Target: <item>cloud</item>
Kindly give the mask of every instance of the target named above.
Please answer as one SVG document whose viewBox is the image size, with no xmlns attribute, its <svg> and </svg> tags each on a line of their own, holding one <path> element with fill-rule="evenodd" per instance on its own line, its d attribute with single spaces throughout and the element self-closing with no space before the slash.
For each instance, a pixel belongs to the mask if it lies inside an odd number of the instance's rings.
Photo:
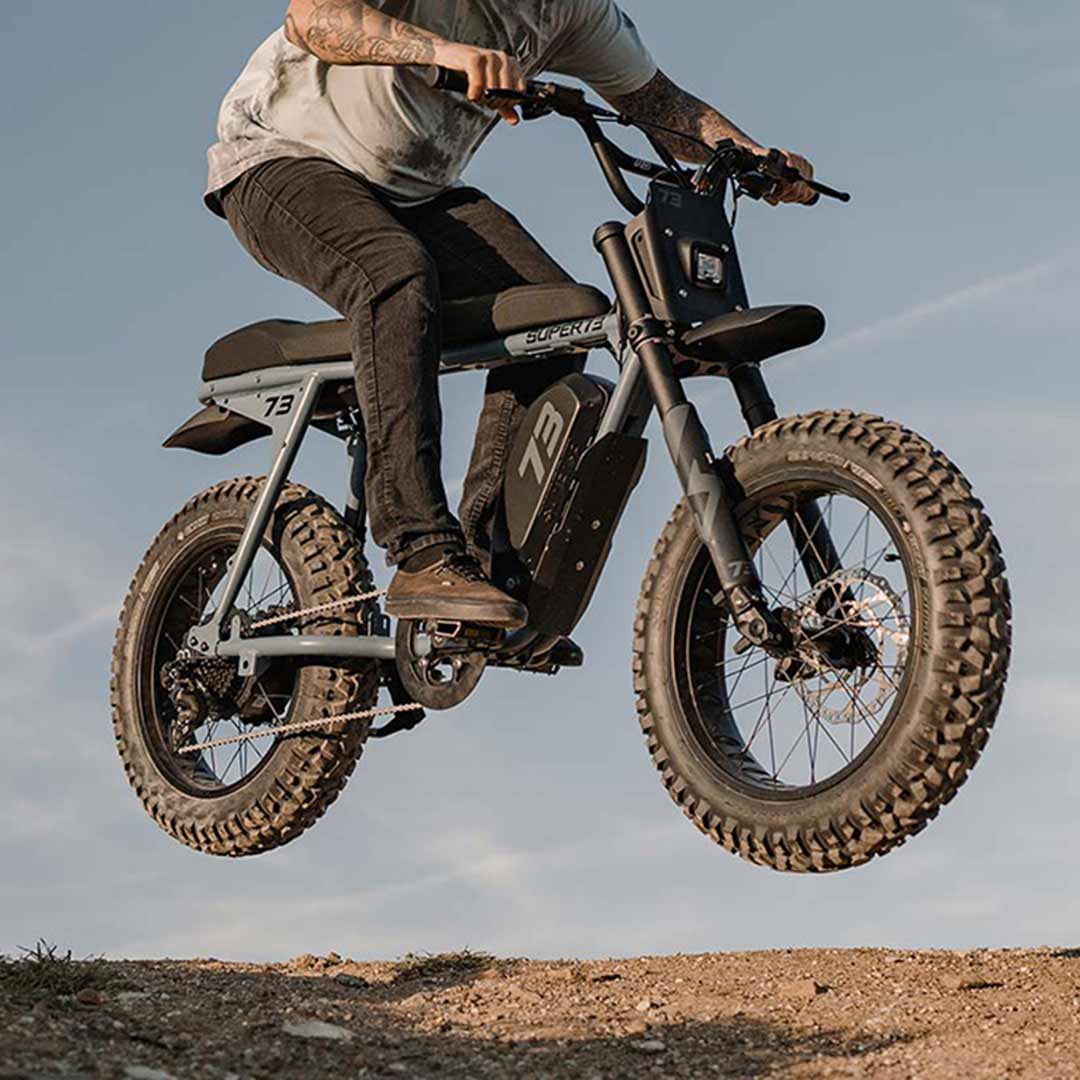
<svg viewBox="0 0 1080 1080">
<path fill-rule="evenodd" d="M 914 305 L 898 313 L 849 332 L 829 342 L 824 351 L 835 352 L 856 347 L 876 346 L 905 336 L 932 322 L 954 315 L 984 309 L 993 301 L 1022 292 L 1026 294 L 1054 280 L 1060 274 L 1076 271 L 1080 249 L 1070 248 L 1051 257 L 1010 273 L 984 279 L 935 299 Z"/>
<path fill-rule="evenodd" d="M 1063 4 L 1055 7 L 1044 0 L 1021 3 L 1012 0 L 1008 3 L 1003 0 L 952 0 L 951 7 L 979 31 L 1011 49 L 1022 49 L 1037 45 L 1055 46 L 1073 36 L 1077 23 L 1075 11 L 1066 9 Z"/>
</svg>

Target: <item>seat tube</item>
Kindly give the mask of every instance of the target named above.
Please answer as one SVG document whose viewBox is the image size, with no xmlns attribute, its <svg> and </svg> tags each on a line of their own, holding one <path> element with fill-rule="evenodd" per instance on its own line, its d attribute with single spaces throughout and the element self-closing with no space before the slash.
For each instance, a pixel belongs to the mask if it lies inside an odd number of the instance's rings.
<svg viewBox="0 0 1080 1080">
<path fill-rule="evenodd" d="M 206 654 L 215 653 L 220 642 L 223 628 L 232 613 L 235 602 L 249 571 L 282 488 L 299 451 L 323 383 L 321 375 L 313 375 L 306 379 L 291 417 L 280 427 L 275 428 L 274 460 L 270 471 L 259 493 L 230 566 L 220 601 L 210 620 L 204 625 L 193 629 L 189 637 L 189 645 Z"/>
<path fill-rule="evenodd" d="M 366 524 L 367 512 L 365 487 L 367 471 L 367 454 L 366 431 L 358 410 L 353 416 L 354 428 L 347 439 L 347 452 L 349 460 L 349 490 L 347 495 L 345 520 L 357 538 L 359 546 L 363 547 L 366 542 Z"/>
<path fill-rule="evenodd" d="M 752 640 L 765 641 L 770 630 L 761 613 L 764 609 L 758 576 L 739 533 L 723 481 L 718 472 L 709 439 L 695 407 L 687 399 L 680 380 L 674 375 L 674 358 L 662 324 L 654 317 L 621 223 L 609 223 L 598 228 L 594 241 L 604 260 L 628 325 L 628 339 L 640 360 L 649 390 L 659 413 L 669 451 L 696 522 L 699 535 L 709 551 L 725 595 L 741 631 Z"/>
</svg>

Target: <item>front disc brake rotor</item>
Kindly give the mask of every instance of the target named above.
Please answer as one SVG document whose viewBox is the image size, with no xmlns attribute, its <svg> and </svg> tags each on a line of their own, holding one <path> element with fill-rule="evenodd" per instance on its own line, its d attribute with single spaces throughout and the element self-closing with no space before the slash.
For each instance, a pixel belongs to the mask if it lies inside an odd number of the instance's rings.
<svg viewBox="0 0 1080 1080">
<path fill-rule="evenodd" d="M 857 724 L 884 711 L 889 705 L 898 688 L 890 673 L 904 669 L 910 640 L 910 622 L 902 601 L 887 580 L 864 569 L 839 570 L 818 583 L 810 592 L 798 612 L 799 631 L 795 637 L 801 672 L 793 681 L 800 696 L 819 718 L 836 725 Z M 839 631 L 867 636 L 876 656 L 865 657 L 844 671 L 831 663 L 823 646 L 825 637 Z M 824 603 L 827 594 L 841 597 L 842 619 L 821 613 L 831 605 Z"/>
</svg>

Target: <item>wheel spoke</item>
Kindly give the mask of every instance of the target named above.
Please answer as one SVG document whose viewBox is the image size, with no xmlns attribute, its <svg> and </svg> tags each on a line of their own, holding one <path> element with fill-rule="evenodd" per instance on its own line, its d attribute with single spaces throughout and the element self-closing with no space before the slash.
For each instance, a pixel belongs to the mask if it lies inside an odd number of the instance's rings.
<svg viewBox="0 0 1080 1080">
<path fill-rule="evenodd" d="M 701 590 L 683 615 L 690 672 L 685 686 L 694 692 L 697 711 L 716 750 L 751 784 L 796 789 L 821 785 L 866 754 L 894 712 L 903 689 L 913 617 L 906 563 L 892 571 L 901 551 L 888 520 L 873 505 L 845 489 L 826 490 L 807 481 L 781 493 L 775 490 L 757 495 L 762 513 L 747 515 L 757 532 L 747 538 L 768 606 L 785 609 L 795 637 L 790 670 L 782 680 L 776 678 L 777 658 L 757 648 L 745 655 L 733 652 L 739 634 L 726 634 L 730 613 Z M 820 537 L 826 530 L 839 552 L 840 567 L 825 567 Z M 812 559 L 827 572 L 816 585 L 806 573 Z M 810 505 L 818 507 L 813 525 L 805 514 Z M 712 577 L 711 565 L 703 558 L 700 573 Z"/>
<path fill-rule="evenodd" d="M 171 728 L 184 715 L 179 699 L 173 699 L 160 674 L 168 664 L 179 664 L 180 692 L 204 697 L 202 707 L 212 711 L 186 737 L 186 743 L 211 742 L 222 736 L 241 735 L 283 721 L 288 716 L 293 695 L 268 676 L 252 682 L 233 675 L 231 684 L 211 660 L 196 660 L 185 656 L 183 645 L 188 629 L 214 610 L 222 591 L 230 559 L 235 556 L 235 543 L 192 558 L 173 587 L 168 605 L 163 610 L 153 662 L 155 724 L 167 753 L 171 753 Z M 274 745 L 271 740 L 256 745 L 245 739 L 225 749 L 212 747 L 197 756 L 179 756 L 174 760 L 185 782 L 195 784 L 200 795 L 229 788 L 247 779 L 267 758 Z M 251 607 L 256 584 L 262 585 L 260 602 L 288 605 L 295 603 L 291 585 L 279 561 L 266 549 L 260 549 L 240 592 Z M 249 716 L 240 702 L 247 700 L 265 711 L 266 716 Z M 217 697 L 225 690 L 227 698 Z"/>
</svg>

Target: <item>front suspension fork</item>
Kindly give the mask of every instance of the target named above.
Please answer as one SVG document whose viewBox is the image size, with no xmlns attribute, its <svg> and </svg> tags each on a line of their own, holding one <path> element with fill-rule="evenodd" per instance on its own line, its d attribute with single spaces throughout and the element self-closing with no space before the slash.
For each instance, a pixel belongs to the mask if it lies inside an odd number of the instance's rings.
<svg viewBox="0 0 1080 1080">
<path fill-rule="evenodd" d="M 738 529 L 728 492 L 719 472 L 709 439 L 695 407 L 689 402 L 674 369 L 674 358 L 665 327 L 653 314 L 623 228 L 619 223 L 610 223 L 597 230 L 595 241 L 609 273 L 628 327 L 629 342 L 640 361 L 653 400 L 659 414 L 667 445 L 701 538 L 709 552 L 735 625 L 747 641 L 758 646 L 779 645 L 787 635 L 764 597 L 761 582 Z M 799 546 L 798 533 L 814 539 L 802 549 L 811 583 L 816 583 L 840 564 L 815 504 L 801 505 L 789 522 Z M 776 418 L 776 411 L 756 365 L 745 365 L 732 371 L 732 381 L 751 430 Z"/>
</svg>

